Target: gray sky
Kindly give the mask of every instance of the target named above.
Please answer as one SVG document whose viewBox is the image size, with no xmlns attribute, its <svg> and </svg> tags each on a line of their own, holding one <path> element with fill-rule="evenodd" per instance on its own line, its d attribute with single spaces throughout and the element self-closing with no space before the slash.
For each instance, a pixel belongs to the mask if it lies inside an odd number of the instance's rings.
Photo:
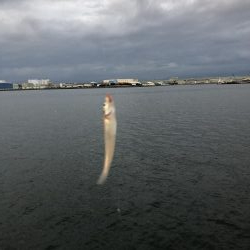
<svg viewBox="0 0 250 250">
<path fill-rule="evenodd" d="M 73 81 L 98 80 L 112 78 L 164 79 L 174 76 L 183 77 L 236 75 L 250 74 L 250 0 L 244 0 L 84 0 L 0 0 L 0 79 L 11 81 L 22 81 L 34 78 L 49 78 L 55 81 Z"/>
</svg>

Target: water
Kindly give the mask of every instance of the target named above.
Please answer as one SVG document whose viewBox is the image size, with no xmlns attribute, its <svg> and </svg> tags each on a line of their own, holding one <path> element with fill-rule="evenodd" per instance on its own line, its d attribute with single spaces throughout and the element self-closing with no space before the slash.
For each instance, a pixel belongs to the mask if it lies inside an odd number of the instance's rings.
<svg viewBox="0 0 250 250">
<path fill-rule="evenodd" d="M 250 243 L 250 137 L 250 85 L 206 85 L 202 86 L 172 86 L 148 88 L 133 88 L 7 92 L 0 92 L 0 235 L 0 249 L 203 249 L 249 249 Z M 103 150 L 102 104 L 106 92 L 113 94 L 116 103 L 118 124 L 117 145 L 111 172 L 104 186 L 95 185 L 102 168 Z"/>
</svg>

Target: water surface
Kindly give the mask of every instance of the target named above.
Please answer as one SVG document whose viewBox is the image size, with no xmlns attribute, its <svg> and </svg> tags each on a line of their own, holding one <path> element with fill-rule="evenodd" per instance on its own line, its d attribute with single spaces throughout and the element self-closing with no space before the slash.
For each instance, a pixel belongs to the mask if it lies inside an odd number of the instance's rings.
<svg viewBox="0 0 250 250">
<path fill-rule="evenodd" d="M 133 88 L 0 92 L 0 130 L 0 249 L 247 249 L 250 245 L 250 154 L 250 85 L 205 85 L 201 86 L 173 86 L 146 88 Z M 105 185 L 97 187 L 96 182 L 102 168 L 103 156 L 103 147 L 102 106 L 106 92 L 113 94 L 116 103 L 118 124 L 117 145 L 111 172 Z"/>
</svg>

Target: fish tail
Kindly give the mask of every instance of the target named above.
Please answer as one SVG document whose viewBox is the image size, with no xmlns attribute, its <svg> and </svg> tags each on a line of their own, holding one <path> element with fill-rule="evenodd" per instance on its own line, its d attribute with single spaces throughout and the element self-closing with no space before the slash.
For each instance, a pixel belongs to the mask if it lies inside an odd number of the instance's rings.
<svg viewBox="0 0 250 250">
<path fill-rule="evenodd" d="M 102 173 L 97 182 L 98 185 L 102 185 L 105 181 L 107 177 L 107 173 Z"/>
<path fill-rule="evenodd" d="M 107 158 L 106 157 L 104 164 L 103 170 L 97 182 L 97 184 L 103 184 L 105 181 L 108 175 L 111 163 L 109 159 Z"/>
<path fill-rule="evenodd" d="M 104 183 L 105 182 L 108 175 L 108 171 L 104 170 L 101 174 L 97 182 L 98 185 L 100 185 Z"/>
</svg>

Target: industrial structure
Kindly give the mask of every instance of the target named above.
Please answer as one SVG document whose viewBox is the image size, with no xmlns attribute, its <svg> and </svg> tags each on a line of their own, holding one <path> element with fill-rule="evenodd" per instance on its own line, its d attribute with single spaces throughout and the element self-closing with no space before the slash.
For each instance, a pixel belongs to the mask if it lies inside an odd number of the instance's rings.
<svg viewBox="0 0 250 250">
<path fill-rule="evenodd" d="M 106 80 L 103 80 L 103 85 L 117 85 L 115 84 L 122 85 L 138 85 L 141 83 L 137 80 L 139 79 L 110 79 Z"/>
<path fill-rule="evenodd" d="M 194 78 L 180 79 L 177 77 L 171 77 L 170 79 L 162 80 L 164 79 L 147 81 L 145 80 L 139 81 L 138 79 L 130 78 L 125 78 L 111 79 L 103 80 L 99 82 L 68 82 L 54 83 L 49 80 L 51 79 L 30 79 L 23 83 L 12 83 L 5 80 L 0 80 L 0 91 L 9 90 L 28 90 L 51 89 L 80 89 L 87 88 L 123 87 L 131 87 L 136 86 L 147 87 L 154 86 L 177 85 L 187 85 L 210 84 L 245 84 L 250 83 L 250 76 L 240 76 L 216 77 Z"/>
<path fill-rule="evenodd" d="M 49 88 L 51 86 L 51 82 L 50 79 L 29 79 L 27 83 L 23 83 L 22 86 L 23 89 L 42 89 Z"/>
<path fill-rule="evenodd" d="M 6 81 L 4 80 L 0 80 L 0 90 L 14 90 L 19 89 L 19 85 L 18 84 L 14 84 Z"/>
</svg>

